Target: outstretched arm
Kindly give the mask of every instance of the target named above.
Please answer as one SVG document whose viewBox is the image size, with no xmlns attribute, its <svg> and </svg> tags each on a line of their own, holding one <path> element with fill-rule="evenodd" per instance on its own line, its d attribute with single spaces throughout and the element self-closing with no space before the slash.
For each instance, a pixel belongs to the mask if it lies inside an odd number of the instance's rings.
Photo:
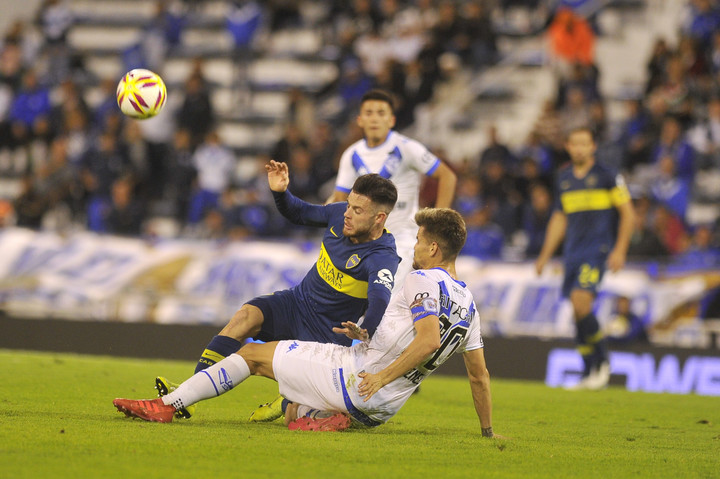
<svg viewBox="0 0 720 479">
<path fill-rule="evenodd" d="M 325 206 L 310 204 L 296 197 L 288 190 L 289 182 L 289 171 L 286 163 L 271 160 L 265 167 L 268 174 L 268 182 L 278 211 L 293 224 L 313 226 L 327 226 L 328 222 L 328 213 Z"/>
<path fill-rule="evenodd" d="M 464 360 L 470 384 L 475 409 L 481 424 L 482 431 L 482 435 L 486 437 L 493 437 L 492 424 L 492 407 L 490 387 L 490 376 L 486 366 L 483 348 L 467 351 L 463 355 Z"/>
<path fill-rule="evenodd" d="M 380 389 L 418 365 L 441 346 L 439 319 L 437 315 L 428 315 L 416 321 L 414 325 L 416 333 L 415 337 L 405 350 L 389 365 L 377 373 L 360 372 L 359 376 L 362 380 L 358 389 L 361 396 L 366 402 Z"/>
</svg>

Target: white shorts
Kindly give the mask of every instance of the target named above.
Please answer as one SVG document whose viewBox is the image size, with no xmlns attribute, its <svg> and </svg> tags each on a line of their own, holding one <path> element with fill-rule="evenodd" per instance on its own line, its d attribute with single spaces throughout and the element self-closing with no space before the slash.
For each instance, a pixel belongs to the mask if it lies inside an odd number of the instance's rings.
<svg viewBox="0 0 720 479">
<path fill-rule="evenodd" d="M 291 401 L 324 411 L 336 411 L 350 414 L 356 421 L 369 426 L 376 426 L 385 421 L 371 418 L 354 405 L 360 402 L 357 398 L 356 375 L 353 370 L 353 352 L 351 348 L 330 344 L 292 340 L 278 342 L 273 359 L 273 368 L 275 377 L 278 382 L 280 395 Z M 354 391 L 347 391 L 349 386 Z"/>
</svg>

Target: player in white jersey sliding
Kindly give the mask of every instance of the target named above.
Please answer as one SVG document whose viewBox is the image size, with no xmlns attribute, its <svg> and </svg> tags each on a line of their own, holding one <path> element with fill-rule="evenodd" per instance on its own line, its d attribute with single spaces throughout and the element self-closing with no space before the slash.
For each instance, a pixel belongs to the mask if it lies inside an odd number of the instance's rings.
<svg viewBox="0 0 720 479">
<path fill-rule="evenodd" d="M 454 172 L 419 142 L 392 130 L 395 124 L 393 97 L 384 91 L 375 89 L 363 94 L 357 122 L 363 132 L 364 138 L 350 145 L 341 156 L 334 192 L 328 202 L 346 201 L 355 179 L 366 173 L 376 173 L 391 180 L 397 188 L 398 198 L 394 209 L 388 217 L 385 227 L 395 236 L 397 252 L 401 259 L 395 278 L 395 291 L 399 290 L 405 277 L 412 269 L 413 248 L 417 227 L 413 219 L 419 208 L 419 193 L 424 175 L 437 179 L 438 185 L 435 207 L 440 208 L 451 207 L 454 196 L 457 178 Z"/>
<path fill-rule="evenodd" d="M 347 428 L 354 422 L 370 426 L 380 425 L 395 415 L 411 395 L 419 383 L 456 352 L 463 353 L 475 408 L 480 421 L 482 436 L 493 437 L 490 380 L 484 357 L 479 317 L 470 290 L 456 278 L 455 260 L 466 239 L 466 230 L 462 216 L 450 209 L 426 209 L 414 215 L 419 228 L 414 249 L 414 266 L 417 270 L 408 275 L 402 289 L 393 297 L 371 341 L 367 339 L 367 332 L 350 321 L 334 331 L 363 341 L 351 347 L 296 340 L 250 344 L 192 377 L 166 396 L 152 400 L 114 399 L 113 404 L 128 416 L 156 422 L 171 422 L 177 409 L 227 392 L 252 375 L 264 376 L 278 381 L 281 394 L 292 402 L 285 414 L 289 429 L 339 431 Z M 320 418 L 304 415 L 297 404 L 323 411 L 330 411 L 331 415 Z"/>
</svg>

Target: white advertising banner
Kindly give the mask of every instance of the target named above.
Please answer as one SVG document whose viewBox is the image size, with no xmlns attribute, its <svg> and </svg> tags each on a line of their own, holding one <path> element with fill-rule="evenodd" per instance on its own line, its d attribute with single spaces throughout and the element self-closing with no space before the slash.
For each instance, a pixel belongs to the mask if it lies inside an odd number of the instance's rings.
<svg viewBox="0 0 720 479">
<path fill-rule="evenodd" d="M 154 242 L 83 233 L 74 234 L 68 237 L 8 227 L 0 233 L 0 307 L 12 316 L 67 319 L 223 325 L 242 304 L 254 297 L 290 287 L 298 283 L 317 259 L 318 245 L 308 247 L 290 242 L 267 242 L 251 241 L 219 244 L 178 240 Z M 458 274 L 474 293 L 486 335 L 558 337 L 573 337 L 574 329 L 569 303 L 560 299 L 561 263 L 553 263 L 541 277 L 536 276 L 532 263 L 485 263 L 464 256 L 458 260 Z M 618 274 L 606 273 L 598 299 L 598 316 L 602 322 L 611 315 L 616 295 L 631 297 L 633 311 L 649 324 L 696 314 L 701 299 L 720 284 L 718 272 L 694 271 L 670 278 L 648 274 L 646 267 L 629 267 Z"/>
</svg>

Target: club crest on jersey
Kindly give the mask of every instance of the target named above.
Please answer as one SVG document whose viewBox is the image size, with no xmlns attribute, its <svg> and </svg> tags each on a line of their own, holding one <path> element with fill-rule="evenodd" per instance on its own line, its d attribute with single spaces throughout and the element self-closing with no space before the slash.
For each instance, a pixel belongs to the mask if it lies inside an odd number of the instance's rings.
<svg viewBox="0 0 720 479">
<path fill-rule="evenodd" d="M 358 254 L 353 254 L 347 261 L 345 265 L 346 269 L 350 269 L 356 267 L 361 261 L 361 259 Z"/>
</svg>

